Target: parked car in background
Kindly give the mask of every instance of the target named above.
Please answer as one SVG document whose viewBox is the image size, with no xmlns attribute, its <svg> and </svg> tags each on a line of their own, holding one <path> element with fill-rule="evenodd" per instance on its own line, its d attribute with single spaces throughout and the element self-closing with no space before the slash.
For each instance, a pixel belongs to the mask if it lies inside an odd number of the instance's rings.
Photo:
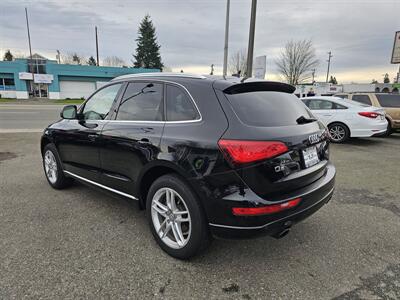
<svg viewBox="0 0 400 300">
<path fill-rule="evenodd" d="M 385 115 L 388 122 L 388 127 L 385 135 L 389 135 L 395 131 L 400 130 L 400 94 L 376 93 L 341 93 L 334 96 L 351 100 L 368 105 L 371 105 L 377 107 L 382 107 L 385 111 Z"/>
<path fill-rule="evenodd" d="M 316 96 L 312 97 L 301 98 L 304 104 L 311 110 L 314 115 L 328 127 L 331 140 L 336 143 L 343 143 L 351 137 L 368 137 L 381 135 L 386 133 L 388 123 L 385 117 L 384 109 L 360 103 L 349 100 L 345 100 L 339 97 L 321 96 Z"/>
<path fill-rule="evenodd" d="M 261 233 L 279 238 L 285 236 L 293 225 L 311 215 L 329 201 L 334 191 L 335 167 L 329 162 L 329 140 L 327 130 L 293 94 L 294 87 L 283 83 L 262 81 L 242 81 L 238 78 L 207 77 L 187 74 L 146 73 L 139 75 L 128 75 L 116 78 L 96 92 L 78 108 L 74 106 L 66 106 L 61 114 L 62 118 L 45 129 L 41 142 L 44 172 L 50 185 L 56 189 L 66 188 L 75 179 L 137 201 L 146 212 L 153 236 L 162 249 L 170 255 L 182 259 L 189 258 L 208 246 L 212 234 L 226 236 L 239 235 L 246 238 Z"/>
</svg>

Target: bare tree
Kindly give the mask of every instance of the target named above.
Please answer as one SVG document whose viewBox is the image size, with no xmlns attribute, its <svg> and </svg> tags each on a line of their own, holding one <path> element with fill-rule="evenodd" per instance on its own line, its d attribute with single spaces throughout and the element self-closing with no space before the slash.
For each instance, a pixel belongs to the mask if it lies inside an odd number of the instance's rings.
<svg viewBox="0 0 400 300">
<path fill-rule="evenodd" d="M 281 53 L 279 58 L 277 59 L 276 63 L 278 71 L 284 78 L 288 83 L 293 85 L 301 83 L 311 78 L 312 78 L 312 70 L 318 65 L 318 61 L 316 58 L 315 50 L 312 44 L 311 40 L 303 40 L 299 41 L 290 41 L 286 44 L 284 49 Z"/>
<path fill-rule="evenodd" d="M 125 61 L 122 59 L 116 56 L 108 56 L 110 57 L 106 57 L 103 61 L 103 65 L 105 66 L 116 67 L 122 67 L 126 65 Z"/>
<path fill-rule="evenodd" d="M 247 55 L 246 51 L 242 49 L 235 52 L 231 54 L 228 65 L 229 70 L 231 74 L 240 74 L 238 75 L 242 77 L 244 76 L 246 72 L 247 62 Z"/>
<path fill-rule="evenodd" d="M 87 60 L 85 56 L 84 55 L 80 55 L 75 52 L 73 53 L 71 53 L 61 54 L 61 62 L 64 64 L 73 64 L 78 65 L 85 64 L 85 63 Z"/>
<path fill-rule="evenodd" d="M 162 72 L 172 72 L 172 68 L 168 66 L 164 65 L 162 69 Z"/>
</svg>

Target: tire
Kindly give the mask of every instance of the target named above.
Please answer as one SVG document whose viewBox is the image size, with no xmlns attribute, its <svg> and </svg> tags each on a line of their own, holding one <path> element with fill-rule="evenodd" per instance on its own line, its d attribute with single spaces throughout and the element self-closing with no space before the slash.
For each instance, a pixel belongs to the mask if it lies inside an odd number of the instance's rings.
<svg viewBox="0 0 400 300">
<path fill-rule="evenodd" d="M 55 189 L 63 189 L 71 185 L 73 181 L 73 179 L 65 176 L 63 170 L 61 162 L 56 147 L 52 144 L 47 144 L 43 150 L 43 154 L 42 159 L 44 172 L 47 180 L 51 187 Z"/>
<path fill-rule="evenodd" d="M 347 141 L 350 137 L 350 132 L 347 126 L 341 123 L 333 123 L 328 126 L 330 136 L 330 140 L 334 143 L 343 143 Z"/>
<path fill-rule="evenodd" d="M 168 174 L 160 177 L 154 181 L 149 190 L 146 201 L 146 212 L 151 231 L 155 239 L 161 248 L 168 254 L 173 257 L 180 259 L 188 259 L 196 255 L 207 248 L 211 241 L 208 224 L 205 215 L 197 197 L 185 181 L 180 177 L 174 174 Z M 167 197 L 174 200 L 167 200 Z"/>
<path fill-rule="evenodd" d="M 386 136 L 390 136 L 393 132 L 393 129 L 392 129 L 390 121 L 387 119 L 388 123 L 387 130 L 383 136 L 388 137 Z"/>
</svg>

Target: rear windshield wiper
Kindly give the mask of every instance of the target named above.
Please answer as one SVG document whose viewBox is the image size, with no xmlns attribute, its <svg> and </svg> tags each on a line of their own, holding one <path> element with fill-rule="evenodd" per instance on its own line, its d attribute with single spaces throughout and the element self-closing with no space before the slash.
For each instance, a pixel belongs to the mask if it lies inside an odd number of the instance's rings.
<svg viewBox="0 0 400 300">
<path fill-rule="evenodd" d="M 314 122 L 318 120 L 314 118 L 307 118 L 303 116 L 300 116 L 297 120 L 296 118 L 296 122 L 299 124 L 304 124 Z"/>
</svg>

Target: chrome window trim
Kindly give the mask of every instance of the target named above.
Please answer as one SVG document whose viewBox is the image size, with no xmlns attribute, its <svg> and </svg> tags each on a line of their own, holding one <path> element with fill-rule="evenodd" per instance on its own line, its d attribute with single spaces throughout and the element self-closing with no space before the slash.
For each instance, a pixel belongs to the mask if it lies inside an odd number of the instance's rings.
<svg viewBox="0 0 400 300">
<path fill-rule="evenodd" d="M 139 199 L 133 196 L 123 192 L 117 190 L 106 186 L 96 182 L 83 177 L 75 174 L 71 172 L 64 170 L 63 172 L 71 176 L 89 183 L 107 190 L 115 193 L 126 197 L 135 200 L 139 200 Z"/>
</svg>

